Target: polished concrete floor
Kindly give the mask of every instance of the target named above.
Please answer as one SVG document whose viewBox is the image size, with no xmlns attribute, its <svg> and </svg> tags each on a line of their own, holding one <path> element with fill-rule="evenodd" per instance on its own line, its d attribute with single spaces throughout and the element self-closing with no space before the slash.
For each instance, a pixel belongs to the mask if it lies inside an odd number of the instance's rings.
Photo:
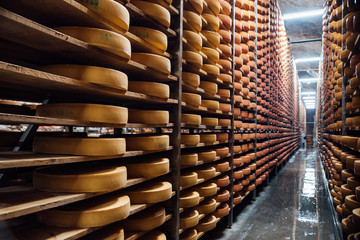
<svg viewBox="0 0 360 240">
<path fill-rule="evenodd" d="M 234 222 L 231 228 L 224 228 L 216 229 L 204 235 L 204 239 L 215 240 L 213 239 L 236 240 L 310 240 L 333 240 L 338 239 L 327 200 L 326 193 L 321 165 L 316 149 L 305 150 L 300 148 L 294 155 L 284 166 L 277 175 L 272 177 L 269 184 L 258 191 L 256 200 L 247 199 L 247 203 L 235 207 L 234 212 Z"/>
</svg>

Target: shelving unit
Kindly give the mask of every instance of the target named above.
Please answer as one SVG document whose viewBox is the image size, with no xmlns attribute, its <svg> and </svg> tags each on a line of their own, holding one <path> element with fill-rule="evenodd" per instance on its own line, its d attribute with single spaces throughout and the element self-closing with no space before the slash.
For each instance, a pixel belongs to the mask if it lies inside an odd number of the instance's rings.
<svg viewBox="0 0 360 240">
<path fill-rule="evenodd" d="M 156 2 L 170 12 L 171 24 L 169 28 L 161 24 L 138 8 L 131 2 L 116 0 L 126 8 L 130 16 L 130 26 L 144 26 L 159 30 L 168 37 L 168 49 L 164 51 L 128 31 L 124 31 L 115 23 L 90 10 L 78 1 L 64 0 L 16 1 L 5 0 L 0 3 L 0 49 L 4 52 L 0 57 L 0 93 L 3 99 L 43 104 L 62 102 L 102 104 L 145 110 L 162 110 L 170 112 L 170 122 L 165 124 L 125 123 L 121 124 L 37 116 L 32 103 L 14 107 L 0 101 L 0 124 L 4 126 L 27 126 L 26 131 L 11 133 L 0 131 L 0 206 L 0 220 L 5 220 L 19 239 L 40 239 L 51 236 L 60 239 L 82 239 L 91 238 L 92 234 L 108 228 L 120 229 L 124 220 L 99 227 L 79 228 L 64 228 L 49 226 L 41 223 L 35 218 L 37 213 L 111 193 L 109 192 L 79 193 L 58 193 L 41 191 L 33 188 L 31 179 L 33 170 L 40 166 L 75 165 L 84 165 L 89 163 L 123 165 L 136 161 L 146 161 L 153 158 L 168 158 L 170 162 L 169 172 L 155 177 L 128 178 L 125 186 L 112 192 L 125 193 L 131 187 L 138 187 L 150 182 L 167 181 L 172 184 L 172 197 L 165 202 L 137 204 L 131 203 L 130 215 L 138 214 L 152 206 L 163 206 L 166 210 L 165 223 L 155 228 L 165 233 L 168 239 L 180 239 L 186 229 L 197 229 L 197 225 L 184 229 L 180 228 L 181 217 L 188 211 L 196 209 L 195 205 L 189 208 L 181 207 L 181 193 L 190 190 L 196 191 L 208 183 L 217 184 L 216 194 L 199 197 L 199 205 L 211 199 L 217 199 L 215 211 L 199 214 L 199 222 L 204 221 L 210 216 L 216 216 L 216 224 L 220 221 L 230 228 L 233 223 L 234 209 L 249 195 L 255 200 L 257 189 L 262 187 L 299 146 L 299 125 L 298 88 L 295 78 L 295 71 L 280 11 L 276 0 L 251 0 L 248 7 L 237 1 L 230 0 L 231 13 L 226 15 L 220 4 L 220 14 L 229 17 L 231 24 L 228 30 L 210 3 L 204 0 L 204 11 L 218 18 L 220 29 L 231 32 L 231 41 L 227 42 L 220 34 L 221 44 L 230 48 L 230 57 L 202 33 L 198 32 L 184 16 L 184 11 L 196 11 L 189 0 L 184 1 L 176 0 L 169 5 L 167 1 L 161 0 Z M 61 131 L 71 135 L 75 127 L 83 127 L 86 134 L 89 128 L 106 128 L 112 137 L 160 135 L 170 135 L 170 145 L 160 150 L 129 150 L 116 156 L 79 156 L 64 154 L 33 153 L 31 145 L 34 136 L 40 126 L 57 126 Z M 109 68 L 123 72 L 128 76 L 129 82 L 143 80 L 166 84 L 171 88 L 170 98 L 157 97 L 133 91 L 122 90 L 42 71 L 40 66 L 65 63 L 87 65 Z M 171 60 L 171 73 L 167 74 L 94 46 L 55 30 L 55 27 L 73 25 L 109 30 L 124 36 L 131 42 L 131 52 L 144 52 L 160 55 Z M 188 49 L 190 44 L 183 34 L 185 28 L 197 32 L 206 47 L 216 51 L 221 59 L 231 62 L 230 70 L 205 54 L 204 49 L 197 51 L 205 63 L 217 67 L 220 73 L 230 78 L 230 82 L 196 67 L 183 57 L 184 46 Z M 183 93 L 199 94 L 202 99 L 225 104 L 231 110 L 214 109 L 201 105 L 188 104 L 182 97 Z M 198 75 L 201 82 L 213 83 L 229 95 L 210 91 L 205 87 L 195 86 L 183 81 L 183 72 L 190 72 Z M 181 178 L 185 173 L 202 171 L 210 168 L 216 169 L 211 177 L 199 177 L 193 185 L 182 186 Z M 189 124 L 182 122 L 183 114 L 192 114 L 223 121 L 215 125 Z M 181 165 L 182 157 L 188 154 L 199 153 L 212 151 L 217 154 L 211 161 L 199 159 L 192 165 Z M 184 143 L 182 137 L 187 134 L 196 135 L 213 134 L 217 140 L 210 142 L 201 142 L 191 145 Z M 249 45 L 252 58 L 244 62 L 246 51 L 243 56 L 236 53 L 239 46 L 238 37 L 241 31 L 248 35 L 249 41 L 241 40 L 241 44 Z M 125 240 L 137 240 L 147 233 L 125 230 Z M 253 19 L 245 21 L 237 16 L 236 8 Z M 209 23 L 202 14 L 198 12 L 205 30 Z M 206 232 L 197 231 L 197 239 L 201 238 Z M 10 134 L 12 140 L 2 145 L 2 139 L 10 139 Z M 218 182 L 225 179 L 229 180 L 227 184 Z M 225 207 L 227 214 L 220 214 Z"/>
</svg>

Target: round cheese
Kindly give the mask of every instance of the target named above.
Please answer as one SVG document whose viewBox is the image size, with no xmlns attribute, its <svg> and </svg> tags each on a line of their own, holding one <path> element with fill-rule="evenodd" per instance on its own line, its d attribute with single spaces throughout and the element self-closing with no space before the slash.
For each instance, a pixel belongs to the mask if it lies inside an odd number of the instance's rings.
<svg viewBox="0 0 360 240">
<path fill-rule="evenodd" d="M 38 153 L 61 154 L 77 155 L 94 156 L 104 156 L 119 155 L 125 153 L 126 149 L 125 138 L 95 138 L 61 137 L 35 137 L 33 143 L 33 151 Z"/>
<path fill-rule="evenodd" d="M 181 122 L 185 124 L 192 125 L 200 125 L 202 120 L 201 115 L 191 114 L 182 114 L 181 117 Z"/>
<path fill-rule="evenodd" d="M 220 57 L 220 53 L 215 49 L 207 47 L 204 47 L 203 46 L 202 51 L 207 57 L 207 58 L 216 63 L 218 62 Z"/>
<path fill-rule="evenodd" d="M 229 119 L 219 119 L 219 124 L 218 125 L 220 126 L 227 127 L 231 126 L 231 120 Z"/>
<path fill-rule="evenodd" d="M 211 64 L 203 64 L 202 70 L 203 69 L 208 75 L 209 76 L 215 78 L 217 78 L 220 74 L 220 68 L 218 66 Z"/>
<path fill-rule="evenodd" d="M 181 166 L 193 166 L 197 165 L 198 161 L 198 155 L 197 153 L 194 153 L 190 154 L 181 154 Z"/>
<path fill-rule="evenodd" d="M 56 103 L 54 104 L 49 104 L 41 105 L 37 106 L 36 111 L 37 116 L 69 119 L 73 119 L 83 121 L 99 122 L 104 123 L 122 124 L 126 124 L 128 120 L 128 112 L 127 108 L 105 105 L 96 104 L 76 103 Z"/>
<path fill-rule="evenodd" d="M 210 162 L 215 160 L 216 158 L 216 151 L 206 151 L 202 152 L 198 152 L 199 160 L 206 162 Z"/>
<path fill-rule="evenodd" d="M 131 59 L 131 45 L 129 40 L 125 37 L 117 33 L 107 30 L 94 28 L 84 27 L 77 27 L 68 26 L 64 27 L 57 27 L 53 29 L 63 33 L 80 40 L 115 54 L 120 56 L 126 59 Z"/>
<path fill-rule="evenodd" d="M 219 14 L 219 19 L 220 19 L 222 23 L 221 27 L 224 29 L 224 28 L 229 30 L 231 29 L 232 19 L 231 20 L 230 16 L 222 14 Z"/>
<path fill-rule="evenodd" d="M 133 204 L 138 204 L 153 203 L 162 202 L 171 198 L 172 194 L 172 187 L 171 183 L 163 181 L 158 181 L 160 182 L 149 182 L 143 183 L 132 188 L 126 190 L 126 194 L 130 197 L 132 205 Z"/>
<path fill-rule="evenodd" d="M 182 93 L 182 101 L 191 105 L 198 106 L 200 106 L 202 101 L 201 96 L 202 95 L 190 93 Z"/>
<path fill-rule="evenodd" d="M 215 199 L 211 198 L 204 200 L 202 203 L 194 208 L 195 209 L 201 214 L 208 214 L 215 211 L 217 203 Z"/>
<path fill-rule="evenodd" d="M 162 25 L 166 27 L 170 27 L 171 16 L 168 10 L 160 5 L 158 4 L 153 3 L 145 1 L 133 0 L 131 0 L 131 4 L 132 4 L 139 8 L 142 12 L 150 17 Z"/>
<path fill-rule="evenodd" d="M 183 60 L 184 58 L 187 62 L 189 64 L 194 67 L 199 69 L 200 68 L 203 66 L 203 60 L 202 56 L 198 53 L 191 51 L 183 51 Z"/>
<path fill-rule="evenodd" d="M 128 79 L 127 75 L 119 71 L 107 68 L 97 67 L 93 66 L 75 65 L 62 64 L 60 65 L 53 65 L 43 66 L 39 68 L 40 70 L 67 77 L 72 78 L 83 81 L 85 81 L 118 89 L 123 90 L 127 90 L 128 86 Z"/>
<path fill-rule="evenodd" d="M 211 167 L 205 167 L 197 170 L 196 173 L 198 174 L 198 178 L 200 179 L 204 179 L 207 180 L 212 178 L 215 177 L 216 171 L 216 169 L 215 168 L 210 166 Z"/>
<path fill-rule="evenodd" d="M 151 207 L 144 210 L 138 213 L 127 218 L 124 222 L 124 227 L 125 231 L 132 232 L 142 231 L 142 232 L 151 230 L 160 226 L 165 222 L 165 209 L 162 207 L 158 205 Z"/>
<path fill-rule="evenodd" d="M 216 155 L 222 158 L 227 156 L 229 153 L 229 149 L 228 147 L 224 147 L 222 148 L 217 148 L 216 151 Z"/>
<path fill-rule="evenodd" d="M 214 215 L 208 215 L 210 216 L 206 216 L 196 227 L 196 230 L 200 232 L 206 232 L 211 230 L 215 228 L 216 227 L 217 219 Z"/>
<path fill-rule="evenodd" d="M 200 142 L 203 143 L 214 143 L 216 140 L 216 134 L 201 134 L 200 137 Z"/>
<path fill-rule="evenodd" d="M 230 98 L 230 90 L 228 89 L 218 89 L 218 90 L 217 94 L 221 96 L 221 97 Z M 230 107 L 231 107 L 231 106 L 229 103 Z"/>
<path fill-rule="evenodd" d="M 156 230 L 153 230 L 149 232 L 142 236 L 143 237 L 138 238 L 138 240 L 165 240 L 167 239 L 166 235 L 162 232 L 158 230 L 154 229 Z"/>
<path fill-rule="evenodd" d="M 216 136 L 216 140 L 220 142 L 224 142 L 228 141 L 229 136 L 228 133 L 217 133 Z"/>
<path fill-rule="evenodd" d="M 106 195 L 81 201 L 56 208 L 43 211 L 37 213 L 37 217 L 40 222 L 49 225 L 59 227 L 84 228 L 91 227 L 97 227 L 106 225 L 127 218 L 130 213 L 130 200 L 128 196 L 124 195 L 121 195 L 117 194 Z"/>
<path fill-rule="evenodd" d="M 221 190 L 221 192 L 217 193 L 216 197 L 215 195 L 215 200 L 218 202 L 225 202 L 229 200 L 230 196 L 230 194 L 228 190 Z"/>
<path fill-rule="evenodd" d="M 181 144 L 189 145 L 191 146 L 198 145 L 200 142 L 200 135 L 188 134 L 182 134 L 181 137 Z"/>
<path fill-rule="evenodd" d="M 182 208 L 186 208 L 193 207 L 198 205 L 200 201 L 200 196 L 198 192 L 189 190 L 190 191 L 182 191 L 180 195 L 180 207 Z"/>
<path fill-rule="evenodd" d="M 194 12 L 190 11 L 183 10 L 183 17 L 187 20 L 188 24 L 192 26 L 193 27 L 195 31 L 200 32 L 202 28 L 202 21 L 200 15 Z M 191 28 L 190 30 L 192 30 Z"/>
<path fill-rule="evenodd" d="M 167 135 L 162 135 L 158 136 L 130 136 L 126 138 L 126 149 L 129 151 L 143 150 L 145 151 L 164 150 L 168 148 L 169 146 L 169 136 Z"/>
<path fill-rule="evenodd" d="M 166 34 L 158 30 L 153 29 L 145 27 L 133 26 L 131 26 L 129 31 L 140 38 L 154 46 L 161 50 L 165 52 L 167 50 L 168 44 L 168 40 Z"/>
<path fill-rule="evenodd" d="M 204 185 L 198 186 L 193 189 L 198 192 L 199 192 L 200 196 L 203 197 L 207 197 L 215 195 L 217 192 L 217 185 L 214 183 L 205 183 Z"/>
<path fill-rule="evenodd" d="M 214 94 L 216 94 L 218 90 L 218 85 L 216 83 L 205 81 L 201 81 L 200 83 L 200 87 L 204 89 L 204 90 Z"/>
<path fill-rule="evenodd" d="M 169 85 L 160 83 L 153 82 L 135 81 L 130 81 L 128 84 L 128 89 L 131 91 L 140 93 L 161 98 L 169 98 L 170 94 L 170 90 Z"/>
<path fill-rule="evenodd" d="M 198 234 L 196 230 L 197 229 L 189 229 L 185 231 L 180 235 L 179 239 L 182 240 L 197 240 L 198 238 Z"/>
<path fill-rule="evenodd" d="M 198 51 L 200 51 L 202 48 L 202 44 L 203 46 L 201 35 L 193 31 L 188 30 L 184 30 L 183 32 L 183 36 L 190 45 Z M 184 49 L 187 50 L 189 50 L 188 49 Z M 186 48 L 186 46 L 184 47 Z"/>
<path fill-rule="evenodd" d="M 220 23 L 220 21 L 218 17 L 211 14 L 209 14 L 203 13 L 202 15 L 205 19 L 206 20 L 206 24 L 202 26 L 203 29 L 215 31 L 215 32 L 219 31 Z"/>
<path fill-rule="evenodd" d="M 216 47 L 218 47 L 220 44 L 220 37 L 219 33 L 212 31 L 206 30 L 202 30 L 201 32 L 206 38 L 210 44 Z"/>
<path fill-rule="evenodd" d="M 182 72 L 182 78 L 183 82 L 189 84 L 189 85 L 197 87 L 200 86 L 200 76 L 196 74 L 187 72 Z"/>
<path fill-rule="evenodd" d="M 146 66 L 147 67 L 166 74 L 170 74 L 171 72 L 171 63 L 169 59 L 165 57 L 159 55 L 148 53 L 132 53 L 131 59 Z"/>
<path fill-rule="evenodd" d="M 218 124 L 218 119 L 216 118 L 202 117 L 201 120 L 201 125 L 210 126 L 217 126 Z"/>
<path fill-rule="evenodd" d="M 169 172 L 170 164 L 169 159 L 167 158 L 159 158 L 157 159 L 150 159 L 146 161 L 140 162 L 136 162 L 132 161 L 132 162 L 126 164 L 128 178 L 152 178 L 166 174 Z"/>
<path fill-rule="evenodd" d="M 214 100 L 202 100 L 201 105 L 202 106 L 214 111 L 218 110 L 219 108 L 219 102 Z"/>
<path fill-rule="evenodd" d="M 219 15 L 221 6 L 219 0 L 205 0 L 205 2 L 206 2 L 208 6 L 211 11 L 212 14 L 216 16 Z"/>
<path fill-rule="evenodd" d="M 179 222 L 180 226 L 179 225 L 180 229 L 185 229 L 196 226 L 198 224 L 199 220 L 199 212 L 195 210 L 189 210 L 185 212 L 180 214 L 180 218 Z"/>
<path fill-rule="evenodd" d="M 128 122 L 131 123 L 135 123 L 154 124 L 168 124 L 169 122 L 169 113 L 168 111 L 148 110 L 141 110 L 129 109 L 128 112 L 129 116 L 128 117 Z"/>
<path fill-rule="evenodd" d="M 220 59 L 219 62 L 219 66 L 220 64 L 225 71 L 230 71 L 231 69 L 232 64 L 231 61 L 224 59 Z"/>
<path fill-rule="evenodd" d="M 229 204 L 224 203 L 226 204 L 221 205 L 215 212 L 214 215 L 219 218 L 226 216 L 229 213 L 230 209 L 228 205 Z"/>
<path fill-rule="evenodd" d="M 183 188 L 188 188 L 188 187 L 196 185 L 198 180 L 198 174 L 195 172 L 184 172 L 186 173 L 182 173 L 180 177 L 180 186 Z"/>
</svg>

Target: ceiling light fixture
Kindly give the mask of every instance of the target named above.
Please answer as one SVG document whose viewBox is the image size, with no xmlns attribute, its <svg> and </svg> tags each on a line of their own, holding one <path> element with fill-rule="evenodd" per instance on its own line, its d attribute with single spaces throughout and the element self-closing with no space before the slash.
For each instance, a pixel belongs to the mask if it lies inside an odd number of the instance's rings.
<svg viewBox="0 0 360 240">
<path fill-rule="evenodd" d="M 324 11 L 323 9 L 315 9 L 315 10 L 299 12 L 292 13 L 286 14 L 283 15 L 283 20 L 286 20 L 302 18 L 313 16 L 321 15 L 325 12 Z"/>
<path fill-rule="evenodd" d="M 315 96 L 303 96 L 302 99 L 314 99 L 317 97 Z"/>
<path fill-rule="evenodd" d="M 316 95 L 316 92 L 301 92 L 301 95 Z"/>
<path fill-rule="evenodd" d="M 303 102 L 309 104 L 307 103 L 311 103 L 315 104 L 315 99 L 313 100 L 303 100 Z"/>
<path fill-rule="evenodd" d="M 303 58 L 295 59 L 295 63 L 308 62 L 320 61 L 320 57 L 311 57 L 309 58 Z"/>
<path fill-rule="evenodd" d="M 317 78 L 302 78 L 304 79 L 299 79 L 300 82 L 305 83 L 309 83 L 318 82 L 319 79 Z"/>
<path fill-rule="evenodd" d="M 312 106 L 305 106 L 307 110 L 308 109 L 315 109 L 315 105 L 310 105 Z"/>
</svg>

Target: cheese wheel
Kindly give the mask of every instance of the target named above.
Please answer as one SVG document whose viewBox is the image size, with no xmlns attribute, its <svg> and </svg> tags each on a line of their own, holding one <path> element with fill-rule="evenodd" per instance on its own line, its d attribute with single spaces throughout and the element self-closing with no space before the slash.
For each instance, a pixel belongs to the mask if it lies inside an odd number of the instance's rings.
<svg viewBox="0 0 360 240">
<path fill-rule="evenodd" d="M 94 232 L 88 234 L 83 237 L 82 236 L 82 240 L 88 240 L 97 239 L 110 240 L 114 239 L 119 240 L 124 240 L 125 238 L 124 231 L 123 227 L 120 226 L 116 224 L 110 224 L 110 225 L 103 227 L 99 230 L 97 230 Z"/>
<path fill-rule="evenodd" d="M 129 40 L 125 37 L 117 33 L 107 30 L 94 28 L 84 27 L 77 27 L 68 26 L 64 27 L 57 27 L 53 29 L 63 33 L 80 40 L 115 54 L 120 56 L 126 59 L 131 59 L 131 45 Z"/>
<path fill-rule="evenodd" d="M 226 57 L 230 57 L 232 52 L 231 51 L 231 47 L 225 44 L 221 44 L 220 43 L 219 48 Z"/>
<path fill-rule="evenodd" d="M 196 87 L 200 86 L 200 76 L 196 74 L 187 72 L 182 72 L 182 78 L 183 82 L 184 82 L 191 85 L 191 86 L 195 86 Z"/>
<path fill-rule="evenodd" d="M 206 91 L 211 93 L 216 94 L 218 90 L 218 85 L 216 83 L 205 81 L 201 81 L 200 84 L 200 88 L 202 88 Z"/>
<path fill-rule="evenodd" d="M 204 64 L 202 68 L 208 75 L 209 76 L 215 78 L 217 78 L 220 74 L 220 68 L 218 66 L 210 64 Z"/>
<path fill-rule="evenodd" d="M 190 93 L 182 93 L 182 101 L 188 104 L 196 106 L 200 106 L 202 101 L 201 96 L 201 95 Z"/>
<path fill-rule="evenodd" d="M 203 65 L 203 60 L 202 56 L 198 53 L 191 51 L 183 51 L 183 57 L 187 62 L 187 63 L 196 68 L 201 68 Z"/>
<path fill-rule="evenodd" d="M 142 236 L 143 237 L 138 238 L 138 240 L 165 240 L 167 239 L 166 235 L 162 232 L 158 230 L 154 229 L 156 230 L 153 230 L 149 232 Z"/>
<path fill-rule="evenodd" d="M 205 36 L 208 42 L 214 46 L 217 47 L 220 45 L 220 37 L 219 33 L 212 31 L 207 30 L 203 30 L 202 29 L 201 34 Z"/>
<path fill-rule="evenodd" d="M 196 185 L 198 180 L 198 174 L 195 172 L 184 172 L 186 173 L 182 173 L 180 177 L 180 186 L 183 188 L 188 188 L 188 187 Z"/>
<path fill-rule="evenodd" d="M 140 38 L 154 46 L 161 50 L 165 52 L 167 50 L 168 44 L 168 40 L 166 34 L 158 30 L 153 29 L 145 27 L 133 26 L 131 26 L 129 31 Z"/>
<path fill-rule="evenodd" d="M 201 125 L 210 126 L 217 126 L 218 124 L 218 120 L 219 119 L 215 118 L 202 117 L 201 120 Z"/>
<path fill-rule="evenodd" d="M 201 134 L 200 137 L 200 142 L 203 143 L 214 143 L 216 140 L 216 134 Z"/>
<path fill-rule="evenodd" d="M 88 1 L 80 0 L 78 2 L 100 15 L 106 19 L 112 22 L 118 26 L 122 29 L 126 31 L 129 29 L 130 16 L 128 10 L 121 4 L 115 1 L 111 0 L 92 1 Z"/>
<path fill-rule="evenodd" d="M 198 152 L 199 160 L 206 162 L 210 162 L 215 160 L 216 158 L 216 151 L 207 151 L 203 152 Z"/>
<path fill-rule="evenodd" d="M 171 72 L 171 63 L 169 59 L 165 57 L 159 55 L 148 53 L 132 53 L 131 59 L 146 66 L 147 67 L 166 74 L 170 74 Z"/>
<path fill-rule="evenodd" d="M 219 61 L 219 65 L 221 65 L 225 72 L 226 71 L 230 71 L 231 69 L 231 65 L 232 67 L 231 61 L 224 59 L 220 59 Z"/>
<path fill-rule="evenodd" d="M 190 191 L 182 191 L 180 194 L 180 207 L 182 208 L 186 208 L 193 207 L 198 205 L 200 201 L 200 196 L 198 192 L 189 190 Z"/>
<path fill-rule="evenodd" d="M 219 124 L 218 125 L 220 126 L 227 127 L 231 126 L 231 120 L 229 119 L 219 119 Z"/>
<path fill-rule="evenodd" d="M 40 222 L 49 225 L 59 227 L 84 228 L 91 227 L 97 227 L 106 225 L 127 218 L 130 213 L 130 200 L 128 196 L 116 193 L 88 199 L 56 208 L 46 210 L 37 213 L 37 217 Z"/>
<path fill-rule="evenodd" d="M 201 214 L 208 214 L 215 211 L 216 209 L 216 205 L 217 203 L 215 199 L 211 198 L 204 200 L 200 205 L 199 205 L 194 208 L 195 209 Z"/>
<path fill-rule="evenodd" d="M 207 216 L 203 219 L 200 222 L 196 227 L 196 230 L 200 232 L 206 232 L 211 230 L 215 228 L 216 227 L 217 219 L 214 215 L 210 215 L 208 216 Z"/>
<path fill-rule="evenodd" d="M 126 137 L 126 149 L 129 151 L 143 150 L 145 151 L 164 150 L 168 148 L 169 146 L 169 136 L 167 135 L 162 135 L 158 136 L 130 136 Z"/>
<path fill-rule="evenodd" d="M 211 110 L 214 110 L 215 111 L 219 109 L 219 102 L 214 100 L 202 100 L 201 102 L 201 106 L 205 107 Z"/>
<path fill-rule="evenodd" d="M 126 124 L 128 120 L 128 112 L 127 108 L 105 105 L 96 104 L 76 103 L 57 103 L 55 104 L 51 104 L 41 105 L 37 106 L 36 111 L 37 116 L 69 119 L 73 119 L 83 121 L 99 122 L 104 123 L 122 124 Z"/>
<path fill-rule="evenodd" d="M 206 47 L 204 47 L 203 46 L 202 51 L 207 57 L 207 58 L 216 63 L 218 62 L 220 57 L 220 53 L 215 49 Z"/>
<path fill-rule="evenodd" d="M 224 82 L 231 83 L 232 82 L 232 78 L 231 75 L 227 74 L 220 73 L 222 74 L 219 75 L 219 79 L 223 81 Z"/>
<path fill-rule="evenodd" d="M 189 30 L 184 30 L 183 32 L 183 36 L 191 46 L 195 48 L 198 51 L 200 51 L 202 48 L 203 43 L 200 34 L 197 33 Z"/>
<path fill-rule="evenodd" d="M 214 183 L 206 183 L 196 187 L 193 189 L 198 192 L 199 192 L 200 196 L 203 197 L 207 197 L 215 195 L 217 192 L 217 185 Z"/>
<path fill-rule="evenodd" d="M 163 175 L 169 172 L 170 164 L 169 159 L 167 158 L 160 158 L 156 159 L 151 159 L 146 161 L 140 162 L 131 162 L 126 164 L 127 174 L 129 178 L 152 178 Z"/>
<path fill-rule="evenodd" d="M 124 224 L 125 231 L 131 232 L 142 231 L 142 232 L 151 230 L 160 226 L 165 222 L 165 209 L 162 207 L 157 205 L 146 209 L 134 215 L 132 215 L 125 220 L 123 224 Z"/>
<path fill-rule="evenodd" d="M 34 137 L 33 146 L 33 151 L 38 153 L 61 154 L 77 155 L 94 156 L 104 156 L 119 155 L 125 153 L 126 149 L 125 138 L 96 138 L 62 137 L 40 137 Z"/>
<path fill-rule="evenodd" d="M 183 144 L 191 146 L 198 145 L 200 142 L 200 135 L 196 135 L 192 134 L 193 135 L 187 134 L 189 135 L 185 134 L 182 134 L 181 137 L 181 144 Z"/>
<path fill-rule="evenodd" d="M 202 120 L 201 121 L 201 117 L 200 115 L 192 114 L 182 114 L 181 117 L 181 122 L 185 124 L 192 125 L 200 125 Z"/>
<path fill-rule="evenodd" d="M 232 19 L 231 20 L 230 16 L 222 14 L 219 14 L 219 19 L 220 19 L 222 23 L 221 27 L 229 30 L 231 29 Z"/>
<path fill-rule="evenodd" d="M 207 180 L 212 178 L 215 177 L 216 171 L 216 169 L 215 168 L 210 166 L 211 167 L 205 167 L 197 170 L 196 172 L 197 174 L 199 179 L 203 179 Z"/>
<path fill-rule="evenodd" d="M 128 84 L 128 90 L 144 94 L 161 98 L 169 98 L 170 96 L 170 90 L 169 85 L 160 83 L 153 82 L 135 81 L 130 81 Z"/>
<path fill-rule="evenodd" d="M 197 32 L 200 32 L 202 28 L 202 21 L 200 15 L 199 15 L 196 13 L 189 11 L 184 10 L 183 13 L 183 18 L 186 19 L 187 23 Z M 188 30 L 192 30 L 191 28 Z"/>
<path fill-rule="evenodd" d="M 158 4 L 153 3 L 145 1 L 133 0 L 130 2 L 144 12 L 143 13 L 147 15 L 162 25 L 166 27 L 170 27 L 171 16 L 168 10 L 160 5 Z"/>
<path fill-rule="evenodd" d="M 195 210 L 189 210 L 185 212 L 180 214 L 180 216 L 179 225 L 180 229 L 185 229 L 196 226 L 198 224 L 199 220 L 199 212 Z"/>
<path fill-rule="evenodd" d="M 162 202 L 171 198 L 172 194 L 172 187 L 171 183 L 164 181 L 160 181 L 158 182 L 146 182 L 126 190 L 126 193 L 130 198 L 132 204 L 142 204 Z"/>
<path fill-rule="evenodd" d="M 228 89 L 218 89 L 217 94 L 221 96 L 222 97 L 226 98 L 230 98 L 230 90 Z"/>
<path fill-rule="evenodd" d="M 229 153 L 229 149 L 228 147 L 224 147 L 222 148 L 217 148 L 216 151 L 217 156 L 222 157 L 226 157 Z"/>
<path fill-rule="evenodd" d="M 198 231 L 197 233 L 196 229 L 189 229 L 185 231 L 180 235 L 179 239 L 182 240 L 197 240 L 198 238 Z"/>
<path fill-rule="evenodd" d="M 220 103 L 219 106 L 219 110 L 225 112 L 231 112 L 231 104 Z"/>
<path fill-rule="evenodd" d="M 224 142 L 228 141 L 228 137 L 229 137 L 228 133 L 217 133 L 216 136 L 216 140 L 220 142 Z"/>
<path fill-rule="evenodd" d="M 221 7 L 219 0 L 205 0 L 205 2 L 206 2 L 208 6 L 211 11 L 211 15 L 212 14 L 216 16 L 219 15 Z"/>
<path fill-rule="evenodd" d="M 228 15 L 230 15 L 231 11 L 231 6 L 229 2 L 228 4 L 228 2 L 224 0 L 220 0 L 221 10 L 220 8 L 221 13 Z"/>
<path fill-rule="evenodd" d="M 221 190 L 221 191 L 217 193 L 217 195 L 213 198 L 218 202 L 225 202 L 229 200 L 230 194 L 228 190 Z"/>
<path fill-rule="evenodd" d="M 186 8 L 188 3 L 190 3 L 191 7 L 189 10 L 193 10 L 195 9 L 195 11 L 199 14 L 201 14 L 203 11 L 203 1 L 201 0 L 190 0 L 186 2 L 184 2 L 184 4 Z M 186 9 L 188 10 L 187 8 Z"/>
<path fill-rule="evenodd" d="M 119 71 L 107 68 L 97 67 L 93 66 L 75 65 L 62 64 L 60 65 L 53 65 L 43 66 L 39 68 L 40 70 L 67 77 L 72 78 L 83 81 L 85 81 L 118 89 L 123 90 L 127 90 L 128 86 L 128 79 L 127 75 Z"/>
<path fill-rule="evenodd" d="M 168 124 L 169 122 L 169 113 L 168 111 L 148 110 L 141 110 L 129 109 L 128 112 L 129 113 L 128 120 L 129 123 L 135 123 L 154 124 Z"/>
<path fill-rule="evenodd" d="M 202 15 L 206 22 L 202 27 L 203 29 L 207 30 L 211 30 L 216 32 L 219 31 L 220 23 L 220 21 L 218 17 L 211 14 L 209 14 L 203 13 Z"/>
<path fill-rule="evenodd" d="M 181 166 L 193 166 L 197 165 L 198 161 L 198 154 L 194 153 L 190 154 L 181 154 Z"/>
</svg>

